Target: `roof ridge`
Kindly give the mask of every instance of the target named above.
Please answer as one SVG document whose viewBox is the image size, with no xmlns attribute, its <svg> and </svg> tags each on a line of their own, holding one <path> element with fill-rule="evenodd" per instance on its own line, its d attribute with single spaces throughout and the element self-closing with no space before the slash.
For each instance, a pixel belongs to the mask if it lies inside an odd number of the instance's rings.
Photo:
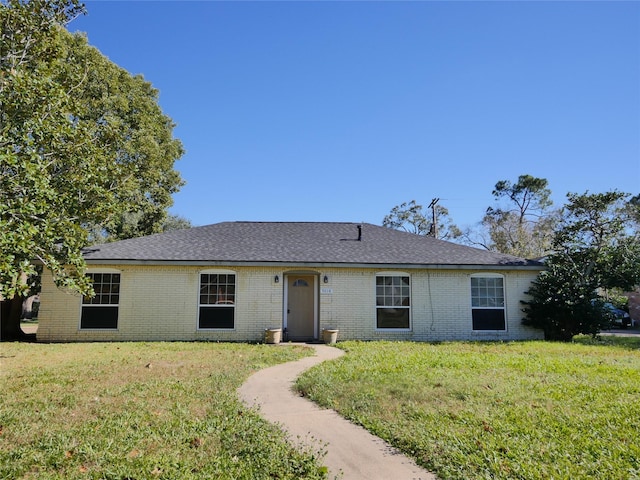
<svg viewBox="0 0 640 480">
<path fill-rule="evenodd" d="M 365 224 L 379 226 L 365 222 L 341 221 L 258 221 L 244 220 L 242 221 L 236 221 L 220 222 L 223 223 L 241 223 L 264 224 Z M 210 224 L 213 225 L 218 225 L 216 224 Z"/>
</svg>

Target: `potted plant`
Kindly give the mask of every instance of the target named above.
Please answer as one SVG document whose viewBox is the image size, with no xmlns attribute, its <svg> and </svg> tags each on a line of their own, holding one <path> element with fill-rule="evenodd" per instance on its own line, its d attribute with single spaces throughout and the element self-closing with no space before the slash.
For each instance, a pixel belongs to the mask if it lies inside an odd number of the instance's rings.
<svg viewBox="0 0 640 480">
<path fill-rule="evenodd" d="M 330 327 L 326 327 L 328 328 L 323 329 L 323 340 L 325 344 L 332 345 L 336 343 L 337 341 L 338 334 L 339 330 L 336 328 Z"/>
<path fill-rule="evenodd" d="M 282 334 L 282 329 L 278 327 L 269 328 L 265 329 L 265 343 L 270 344 L 278 344 L 281 342 Z"/>
</svg>

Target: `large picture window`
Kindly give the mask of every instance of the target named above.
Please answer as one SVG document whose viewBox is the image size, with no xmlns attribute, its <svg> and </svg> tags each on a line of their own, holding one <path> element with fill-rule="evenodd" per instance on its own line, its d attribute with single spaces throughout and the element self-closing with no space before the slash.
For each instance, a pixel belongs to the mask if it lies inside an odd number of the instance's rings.
<svg viewBox="0 0 640 480">
<path fill-rule="evenodd" d="M 89 273 L 87 275 L 92 283 L 95 294 L 94 297 L 84 296 L 82 302 L 82 309 L 80 327 L 82 329 L 117 329 L 118 325 L 118 314 L 120 294 L 120 273 Z"/>
<path fill-rule="evenodd" d="M 504 284 L 504 280 L 502 276 L 472 276 L 471 281 L 472 320 L 473 326 L 473 330 L 506 330 Z"/>
<path fill-rule="evenodd" d="M 236 282 L 236 278 L 235 274 L 221 273 L 201 273 L 200 278 L 199 313 L 198 329 L 233 329 L 235 316 Z"/>
<path fill-rule="evenodd" d="M 410 329 L 410 280 L 409 276 L 400 274 L 394 275 L 376 275 L 376 327 L 379 329 Z"/>
</svg>

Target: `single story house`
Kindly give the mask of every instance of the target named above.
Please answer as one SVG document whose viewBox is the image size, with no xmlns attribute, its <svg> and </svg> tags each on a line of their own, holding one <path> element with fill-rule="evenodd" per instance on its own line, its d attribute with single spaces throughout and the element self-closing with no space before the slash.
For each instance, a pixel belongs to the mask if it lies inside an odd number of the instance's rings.
<svg viewBox="0 0 640 480">
<path fill-rule="evenodd" d="M 262 341 L 268 328 L 283 328 L 287 340 L 308 340 L 321 339 L 323 328 L 339 329 L 339 339 L 432 341 L 453 340 L 509 340 L 542 338 L 541 332 L 524 326 L 521 300 L 543 266 L 536 262 L 369 224 L 317 222 L 227 222 L 98 245 L 83 252 L 96 294 L 92 299 L 58 289 L 47 271 L 43 277 L 37 340 L 49 342 L 88 341 Z"/>
</svg>

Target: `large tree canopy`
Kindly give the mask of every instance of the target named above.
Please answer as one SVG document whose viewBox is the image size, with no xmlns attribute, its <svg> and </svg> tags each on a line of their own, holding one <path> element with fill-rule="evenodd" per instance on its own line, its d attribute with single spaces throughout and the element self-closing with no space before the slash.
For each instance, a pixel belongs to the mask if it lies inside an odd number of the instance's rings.
<svg viewBox="0 0 640 480">
<path fill-rule="evenodd" d="M 383 222 L 383 226 L 398 230 L 402 230 L 420 235 L 431 236 L 447 240 L 456 238 L 462 234 L 457 226 L 453 223 L 449 215 L 448 209 L 438 204 L 436 199 L 432 205 L 433 210 L 430 214 L 421 204 L 417 204 L 414 199 L 409 202 L 405 202 L 392 208 L 389 214 L 384 217 Z M 433 219 L 433 213 L 435 213 L 435 225 Z"/>
<path fill-rule="evenodd" d="M 110 61 L 88 43 L 83 36 L 70 34 L 63 26 L 84 10 L 77 0 L 9 0 L 0 3 L 0 233 L 0 295 L 6 299 L 25 293 L 29 287 L 20 279 L 34 273 L 34 259 L 52 271 L 57 284 L 84 293 L 91 288 L 85 276 L 81 249 L 88 244 L 88 230 L 98 228 L 116 237 L 124 219 L 136 213 L 135 233 L 143 234 L 161 231 L 172 194 L 181 186 L 182 180 L 172 165 L 183 153 L 181 143 L 173 137 L 173 123 L 158 106 L 158 92 L 140 76 L 133 76 Z M 4 337 L 10 335 L 3 320 Z"/>
<path fill-rule="evenodd" d="M 544 255 L 550 247 L 555 218 L 553 213 L 548 210 L 552 204 L 547 180 L 529 175 L 521 175 L 515 183 L 505 180 L 497 182 L 492 193 L 496 200 L 507 202 L 501 207 L 489 207 L 482 222 L 487 229 L 490 237 L 489 249 L 522 257 L 533 258 Z"/>
<path fill-rule="evenodd" d="M 547 339 L 568 341 L 578 333 L 595 334 L 608 326 L 608 319 L 598 292 L 613 288 L 630 289 L 640 284 L 640 235 L 631 226 L 629 205 L 626 201 L 629 195 L 616 191 L 599 194 L 568 194 L 569 203 L 564 208 L 561 222 L 553 240 L 553 251 L 546 260 L 547 269 L 541 273 L 528 292 L 532 298 L 526 304 L 527 317 L 523 323 L 543 330 Z"/>
<path fill-rule="evenodd" d="M 65 69 L 61 71 L 61 82 L 66 78 L 82 78 L 82 86 L 76 94 L 78 103 L 77 118 L 92 128 L 94 140 L 106 151 L 113 168 L 108 177 L 117 188 L 114 193 L 120 205 L 125 206 L 100 224 L 112 239 L 121 239 L 161 232 L 167 216 L 167 208 L 173 203 L 171 195 L 182 185 L 182 180 L 172 164 L 183 154 L 181 143 L 172 136 L 173 123 L 170 118 L 163 114 L 158 104 L 158 92 L 140 75 L 132 76 L 126 71 L 111 62 L 96 49 L 87 45 L 86 37 L 66 34 L 65 39 L 66 54 Z"/>
</svg>

